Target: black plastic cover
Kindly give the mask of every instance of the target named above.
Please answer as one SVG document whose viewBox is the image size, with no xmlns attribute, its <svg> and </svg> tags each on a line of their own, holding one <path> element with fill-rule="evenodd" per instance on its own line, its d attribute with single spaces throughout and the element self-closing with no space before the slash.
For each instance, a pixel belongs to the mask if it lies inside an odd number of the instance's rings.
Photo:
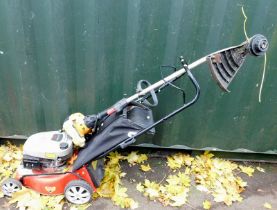
<svg viewBox="0 0 277 210">
<path fill-rule="evenodd" d="M 231 83 L 244 62 L 247 52 L 247 44 L 240 46 L 221 51 L 216 53 L 209 56 L 207 56 L 207 61 L 209 65 L 212 76 L 215 80 L 221 89 L 227 92 L 229 92 L 228 87 Z"/>
<path fill-rule="evenodd" d="M 87 163 L 91 161 L 95 160 L 100 157 L 108 151 L 110 152 L 111 148 L 115 148 L 121 144 L 126 140 L 135 135 L 145 127 L 150 125 L 153 121 L 152 114 L 151 110 L 147 108 L 143 114 L 141 110 L 138 112 L 131 114 L 130 109 L 135 107 L 127 107 L 127 110 L 123 111 L 120 115 L 118 114 L 114 114 L 108 117 L 101 125 L 99 129 L 97 134 L 89 141 L 87 143 L 85 147 L 79 151 L 78 157 L 73 166 L 73 171 L 78 169 Z M 147 114 L 151 113 L 151 122 L 144 123 L 143 121 L 137 122 L 139 112 L 141 116 L 142 115 Z M 133 143 L 133 141 L 129 143 Z"/>
<path fill-rule="evenodd" d="M 132 121 L 138 125 L 143 128 L 146 128 L 153 124 L 154 122 L 152 110 L 146 107 L 132 106 L 128 108 L 126 114 L 128 119 Z M 154 134 L 155 132 L 155 128 L 153 128 L 146 133 L 150 134 Z"/>
<path fill-rule="evenodd" d="M 88 164 L 87 169 L 91 178 L 91 179 L 93 182 L 95 186 L 95 187 L 99 187 L 104 176 L 104 160 L 103 158 L 98 160 L 97 161 L 96 168 L 93 168 L 92 163 Z"/>
</svg>

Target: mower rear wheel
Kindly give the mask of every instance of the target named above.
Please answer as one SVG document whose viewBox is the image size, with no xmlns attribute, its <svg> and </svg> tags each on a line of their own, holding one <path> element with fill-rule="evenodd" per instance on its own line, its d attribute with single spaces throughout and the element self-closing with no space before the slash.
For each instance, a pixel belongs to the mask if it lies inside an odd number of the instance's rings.
<svg viewBox="0 0 277 210">
<path fill-rule="evenodd" d="M 18 191 L 22 189 L 22 185 L 20 181 L 17 180 L 12 178 L 10 178 L 6 179 L 1 185 L 1 188 L 4 195 L 10 197 L 11 197 L 13 193 Z"/>
<path fill-rule="evenodd" d="M 77 204 L 84 204 L 90 201 L 93 193 L 92 187 L 85 181 L 81 180 L 74 180 L 70 182 L 69 182 L 65 188 L 64 193 L 65 197 L 70 203 Z"/>
</svg>

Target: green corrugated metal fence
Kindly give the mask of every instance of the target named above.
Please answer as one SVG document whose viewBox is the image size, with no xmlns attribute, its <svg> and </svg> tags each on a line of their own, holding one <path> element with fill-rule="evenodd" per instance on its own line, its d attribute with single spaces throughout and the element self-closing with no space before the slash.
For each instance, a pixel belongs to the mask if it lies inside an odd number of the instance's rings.
<svg viewBox="0 0 277 210">
<path fill-rule="evenodd" d="M 138 143 L 150 143 L 154 145 L 167 147 L 172 146 L 186 148 L 195 148 L 199 149 L 208 147 L 231 151 L 235 150 L 273 153 L 277 154 L 277 71 L 276 48 L 277 36 L 277 1 L 228 0 L 208 1 L 193 0 L 175 1 L 157 0 L 145 1 L 104 0 L 100 1 L 86 0 L 79 1 L 69 0 L 56 1 L 44 0 L 17 1 L 3 0 L 0 5 L 0 136 L 7 136 L 16 134 L 27 135 L 40 131 L 59 129 L 63 121 L 70 113 L 77 112 L 88 114 L 99 112 L 123 97 L 131 95 L 135 92 L 136 82 L 142 78 L 154 82 L 160 79 L 159 66 L 165 64 L 177 64 L 177 57 L 183 55 L 191 62 L 208 53 L 232 45 L 238 44 L 245 39 L 243 31 L 243 18 L 240 8 L 243 4 L 248 17 L 247 31 L 250 35 L 261 33 L 268 37 L 270 44 L 268 55 L 268 63 L 262 103 L 258 103 L 258 90 L 262 73 L 263 58 L 248 58 L 243 68 L 230 88 L 232 92 L 228 94 L 222 93 L 210 76 L 207 65 L 200 67 L 195 72 L 202 89 L 200 102 L 167 123 L 157 128 L 157 135 L 152 138 L 140 138 Z M 160 106 L 154 109 L 155 117 L 159 118 L 182 102 L 181 95 L 170 88 L 160 95 Z M 191 86 L 186 81 L 184 86 L 190 95 Z"/>
</svg>

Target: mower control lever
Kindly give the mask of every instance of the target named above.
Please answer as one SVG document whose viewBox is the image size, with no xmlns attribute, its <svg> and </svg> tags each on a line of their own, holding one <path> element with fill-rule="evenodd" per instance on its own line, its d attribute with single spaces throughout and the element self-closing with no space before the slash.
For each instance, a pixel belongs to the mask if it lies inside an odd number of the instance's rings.
<svg viewBox="0 0 277 210">
<path fill-rule="evenodd" d="M 183 67 L 187 67 L 187 62 L 185 60 L 183 56 L 178 57 L 180 58 L 180 61 Z"/>
</svg>

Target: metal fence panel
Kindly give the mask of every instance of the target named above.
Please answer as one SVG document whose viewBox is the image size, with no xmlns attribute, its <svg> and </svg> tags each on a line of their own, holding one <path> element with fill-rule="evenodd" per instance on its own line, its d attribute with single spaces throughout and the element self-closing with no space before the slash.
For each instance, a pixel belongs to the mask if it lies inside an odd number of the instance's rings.
<svg viewBox="0 0 277 210">
<path fill-rule="evenodd" d="M 277 153 L 277 81 L 277 62 L 275 58 L 277 53 L 277 33 L 276 18 L 277 1 L 272 0 L 264 1 L 221 0 L 213 1 L 187 0 L 181 1 L 154 0 L 146 1 L 104 0 L 100 1 L 86 0 L 79 1 L 69 0 L 58 1 L 52 0 L 9 1 L 2 0 L 0 4 L 0 119 L 0 137 L 17 134 L 28 135 L 39 131 L 59 129 L 63 121 L 70 113 L 77 112 L 88 114 L 99 112 L 123 97 L 133 94 L 138 80 L 145 79 L 154 82 L 160 79 L 159 66 L 165 64 L 177 64 L 177 57 L 183 54 L 188 61 L 192 61 L 210 52 L 239 43 L 244 40 L 243 25 L 243 18 L 240 8 L 243 4 L 248 17 L 247 31 L 250 35 L 261 33 L 268 37 L 270 44 L 266 77 L 262 103 L 258 103 L 258 90 L 262 73 L 263 59 L 248 58 L 241 71 L 231 86 L 232 92 L 228 94 L 222 93 L 211 78 L 207 66 L 200 67 L 195 72 L 203 91 L 198 104 L 157 128 L 157 135 L 152 138 L 141 137 L 137 144 L 146 143 L 166 147 L 170 146 L 199 149 L 208 147 L 231 151 L 247 151 Z M 169 88 L 165 93 L 161 94 L 159 107 L 154 109 L 157 120 L 182 102 L 181 96 Z M 190 86 L 185 82 L 184 86 L 190 95 Z"/>
</svg>

